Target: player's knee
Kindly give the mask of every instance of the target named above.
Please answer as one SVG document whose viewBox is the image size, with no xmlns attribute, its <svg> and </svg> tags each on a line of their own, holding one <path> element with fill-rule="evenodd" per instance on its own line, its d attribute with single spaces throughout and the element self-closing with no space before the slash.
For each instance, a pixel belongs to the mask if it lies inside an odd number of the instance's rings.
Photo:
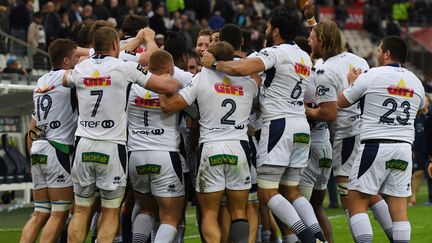
<svg viewBox="0 0 432 243">
<path fill-rule="evenodd" d="M 337 190 L 340 196 L 343 197 L 347 197 L 348 195 L 348 183 L 344 182 L 338 182 L 337 185 Z"/>
<path fill-rule="evenodd" d="M 125 187 L 119 187 L 115 190 L 110 191 L 106 190 L 101 190 L 101 205 L 103 208 L 114 209 L 118 208 L 121 206 L 123 199 L 125 191 Z"/>
<path fill-rule="evenodd" d="M 306 185 L 301 185 L 300 183 L 299 188 L 300 188 L 300 192 L 309 202 L 313 191 L 313 187 Z"/>
</svg>

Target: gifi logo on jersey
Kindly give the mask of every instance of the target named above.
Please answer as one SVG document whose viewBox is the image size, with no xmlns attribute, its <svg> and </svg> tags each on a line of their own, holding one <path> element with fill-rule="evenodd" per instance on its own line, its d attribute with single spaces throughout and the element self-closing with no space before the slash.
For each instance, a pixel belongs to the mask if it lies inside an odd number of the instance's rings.
<svg viewBox="0 0 432 243">
<path fill-rule="evenodd" d="M 301 58 L 300 62 L 295 64 L 294 68 L 295 72 L 301 75 L 306 76 L 310 76 L 310 67 L 305 64 L 304 58 Z"/>
<path fill-rule="evenodd" d="M 393 96 L 399 96 L 408 98 L 412 98 L 414 95 L 414 90 L 406 87 L 405 81 L 402 78 L 398 83 L 397 85 L 393 85 L 388 87 L 387 89 L 388 93 L 389 94 Z"/>
<path fill-rule="evenodd" d="M 56 87 L 52 85 L 47 86 L 49 85 L 44 84 L 43 87 L 39 87 L 34 91 L 37 93 L 45 93 L 49 91 L 54 89 Z"/>
<path fill-rule="evenodd" d="M 231 81 L 228 77 L 224 77 L 224 78 L 221 83 L 216 83 L 214 86 L 215 89 L 217 93 L 221 94 L 225 94 L 238 96 L 242 96 L 244 95 L 242 86 L 232 85 Z"/>
<path fill-rule="evenodd" d="M 85 87 L 94 87 L 103 86 L 107 86 L 111 85 L 111 77 L 109 76 L 101 77 L 99 71 L 97 70 L 95 71 L 94 71 L 91 77 L 84 77 L 84 78 L 83 82 Z"/>
<path fill-rule="evenodd" d="M 160 103 L 159 98 L 153 98 L 152 99 L 151 94 L 148 90 L 143 97 L 136 97 L 134 101 L 134 104 L 137 106 L 148 108 L 158 108 L 160 107 Z"/>
</svg>

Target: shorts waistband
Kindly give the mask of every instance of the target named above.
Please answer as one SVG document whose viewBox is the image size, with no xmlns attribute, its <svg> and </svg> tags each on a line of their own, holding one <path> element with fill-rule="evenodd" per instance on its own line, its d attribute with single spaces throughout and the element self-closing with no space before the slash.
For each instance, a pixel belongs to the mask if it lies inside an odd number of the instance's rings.
<svg viewBox="0 0 432 243">
<path fill-rule="evenodd" d="M 381 144 L 381 143 L 385 144 L 402 143 L 407 143 L 411 145 L 412 144 L 406 141 L 397 140 L 389 139 L 366 139 L 368 140 L 363 140 L 362 139 L 361 144 Z"/>
</svg>

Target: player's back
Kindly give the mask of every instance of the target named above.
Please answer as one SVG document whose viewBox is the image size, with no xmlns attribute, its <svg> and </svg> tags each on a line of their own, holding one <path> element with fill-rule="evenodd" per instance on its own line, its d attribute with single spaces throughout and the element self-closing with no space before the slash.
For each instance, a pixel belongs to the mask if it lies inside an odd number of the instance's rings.
<svg viewBox="0 0 432 243">
<path fill-rule="evenodd" d="M 35 88 L 33 96 L 34 106 L 34 115 L 38 127 L 43 128 L 45 132 L 45 139 L 65 144 L 73 144 L 75 131 L 77 126 L 76 98 L 74 89 L 63 87 L 62 83 L 65 70 L 53 70 L 39 78 Z"/>
<path fill-rule="evenodd" d="M 319 66 L 316 70 L 316 75 L 327 75 L 329 79 L 333 81 L 334 86 L 336 89 L 336 94 L 340 93 L 349 86 L 347 76 L 351 69 L 355 68 L 359 68 L 365 71 L 369 69 L 367 62 L 363 58 L 348 52 L 344 52 L 328 59 Z M 336 121 L 329 124 L 332 139 L 339 139 L 359 135 L 360 115 L 360 105 L 354 105 L 347 108 L 338 108 Z M 322 86 L 317 86 L 317 93 L 321 92 L 325 92 L 328 87 Z"/>
<path fill-rule="evenodd" d="M 130 151 L 139 150 L 177 151 L 179 146 L 180 138 L 178 130 L 178 113 L 170 114 L 163 113 L 160 107 L 159 94 L 147 90 L 134 83 L 132 86 L 129 98 L 128 111 L 128 147 Z"/>
<path fill-rule="evenodd" d="M 310 78 L 310 71 L 312 64 L 309 55 L 300 49 L 295 43 L 290 44 L 283 44 L 276 46 L 265 48 L 259 52 L 258 57 L 262 59 L 266 68 L 265 75 L 265 79 L 261 87 L 260 100 L 262 114 L 264 122 L 271 120 L 288 117 L 293 118 L 305 118 L 304 101 L 303 95 Z"/>
<path fill-rule="evenodd" d="M 372 139 L 389 139 L 406 141 L 412 144 L 414 139 L 414 120 L 418 110 L 424 106 L 425 102 L 425 95 L 424 88 L 420 80 L 411 72 L 403 67 L 387 66 L 375 68 L 368 71 L 363 77 L 368 79 L 368 85 L 366 93 L 363 97 L 364 101 L 361 119 L 361 140 Z"/>
<path fill-rule="evenodd" d="M 255 81 L 249 77 L 236 77 L 228 76 L 220 72 L 216 72 L 207 68 L 203 68 L 203 70 L 195 76 L 191 85 L 197 85 L 197 99 L 200 116 L 200 142 L 217 141 L 244 140 L 248 140 L 246 133 L 249 115 L 252 107 L 253 98 L 258 94 L 257 86 Z"/>
<path fill-rule="evenodd" d="M 130 69 L 136 66 L 136 70 L 143 68 L 138 64 L 130 62 L 125 62 L 110 56 L 96 56 L 85 60 L 76 66 L 73 72 L 69 75 L 71 79 L 75 80 L 75 86 L 77 89 L 77 95 L 79 103 L 79 114 L 78 127 L 76 135 L 96 140 L 103 140 L 117 143 L 124 144 L 126 140 L 126 120 L 127 94 L 131 84 L 127 81 L 132 81 Z M 148 73 L 144 70 L 139 70 L 146 74 Z"/>
</svg>

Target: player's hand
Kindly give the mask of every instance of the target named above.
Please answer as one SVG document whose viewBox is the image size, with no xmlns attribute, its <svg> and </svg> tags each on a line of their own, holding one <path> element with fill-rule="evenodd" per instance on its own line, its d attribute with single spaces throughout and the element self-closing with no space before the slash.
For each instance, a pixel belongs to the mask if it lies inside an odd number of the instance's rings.
<svg viewBox="0 0 432 243">
<path fill-rule="evenodd" d="M 310 18 L 314 17 L 314 7 L 313 2 L 312 4 L 309 0 L 307 1 L 306 1 L 303 8 L 304 12 L 304 16 L 308 19 L 312 19 Z"/>
<path fill-rule="evenodd" d="M 213 55 L 209 52 L 206 51 L 201 58 L 201 62 L 202 66 L 206 67 L 207 68 L 211 68 L 211 65 L 215 59 Z"/>
<path fill-rule="evenodd" d="M 143 39 L 146 40 L 154 40 L 155 38 L 155 31 L 148 27 L 145 28 L 141 30 L 143 30 Z"/>
<path fill-rule="evenodd" d="M 353 84 L 358 77 L 362 72 L 362 70 L 360 69 L 352 68 L 348 74 L 347 77 L 348 81 L 350 85 Z"/>
</svg>

